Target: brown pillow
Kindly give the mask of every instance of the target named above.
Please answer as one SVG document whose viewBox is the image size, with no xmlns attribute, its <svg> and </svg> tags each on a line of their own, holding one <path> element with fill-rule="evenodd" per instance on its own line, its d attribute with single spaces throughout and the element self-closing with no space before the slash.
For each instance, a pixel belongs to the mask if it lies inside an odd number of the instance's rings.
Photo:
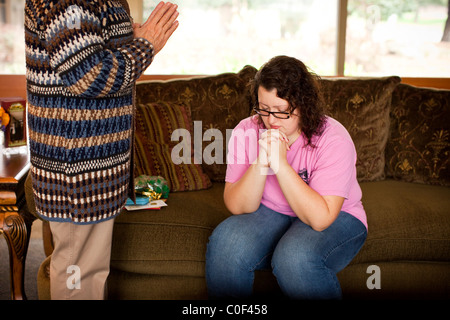
<svg viewBox="0 0 450 320">
<path fill-rule="evenodd" d="M 216 154 L 217 148 L 210 147 L 211 155 L 216 161 L 211 164 L 207 164 L 201 154 L 198 158 L 204 170 L 213 181 L 224 181 L 226 170 L 226 145 L 227 129 L 231 130 L 244 118 L 249 116 L 252 108 L 247 85 L 249 80 L 253 78 L 257 71 L 254 67 L 246 66 L 238 73 L 227 73 L 211 76 L 205 76 L 179 80 L 138 82 L 137 86 L 136 99 L 137 104 L 143 104 L 160 101 L 181 103 L 190 107 L 192 120 L 196 122 L 196 132 L 202 139 L 202 145 L 201 152 L 214 142 L 215 146 L 221 145 L 221 158 Z M 212 140 L 203 141 L 204 133 L 209 129 L 216 129 L 220 130 L 220 135 L 213 135 Z M 216 137 L 224 139 L 216 142 Z"/>
<path fill-rule="evenodd" d="M 390 121 L 389 114 L 391 103 L 392 93 L 400 81 L 399 77 L 393 76 L 382 78 L 370 78 L 322 79 L 321 83 L 325 101 L 328 110 L 328 114 L 343 124 L 349 132 L 354 142 L 357 153 L 357 174 L 359 182 L 381 180 L 385 178 L 385 149 L 389 132 Z"/>
<path fill-rule="evenodd" d="M 391 136 L 386 148 L 387 175 L 398 180 L 420 183 L 450 186 L 450 90 L 441 90 L 415 87 L 405 84 L 400 84 L 393 93 L 391 123 Z"/>
<path fill-rule="evenodd" d="M 185 163 L 175 164 L 172 158 L 172 149 L 180 143 L 181 139 L 178 141 L 171 141 L 172 133 L 177 129 L 184 129 L 188 131 L 191 136 L 192 129 L 189 108 L 184 105 L 164 102 L 157 103 L 137 104 L 136 109 L 136 128 L 135 139 L 136 165 L 135 176 L 144 175 L 161 176 L 167 180 L 170 188 L 170 192 L 200 190 L 208 188 L 212 185 L 210 179 L 204 172 L 201 166 L 193 162 L 192 156 L 193 154 L 192 143 L 185 149 L 189 151 L 190 163 Z"/>
</svg>

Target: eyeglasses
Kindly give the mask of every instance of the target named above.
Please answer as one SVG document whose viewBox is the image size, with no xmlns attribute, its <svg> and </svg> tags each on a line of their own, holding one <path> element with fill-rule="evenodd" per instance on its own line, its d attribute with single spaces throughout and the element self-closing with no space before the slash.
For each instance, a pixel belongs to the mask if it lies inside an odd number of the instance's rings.
<svg viewBox="0 0 450 320">
<path fill-rule="evenodd" d="M 271 114 L 275 117 L 279 119 L 289 119 L 291 115 L 291 113 L 289 112 L 273 112 L 265 110 L 264 110 L 257 108 L 252 109 L 259 115 L 262 116 L 267 117 L 271 115 Z"/>
</svg>

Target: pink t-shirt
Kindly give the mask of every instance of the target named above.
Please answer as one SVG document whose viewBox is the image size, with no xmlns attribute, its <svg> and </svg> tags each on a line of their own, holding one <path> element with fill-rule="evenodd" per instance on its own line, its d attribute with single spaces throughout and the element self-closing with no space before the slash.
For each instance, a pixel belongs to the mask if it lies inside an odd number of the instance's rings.
<svg viewBox="0 0 450 320">
<path fill-rule="evenodd" d="M 305 139 L 302 134 L 292 145 L 287 153 L 287 160 L 290 165 L 309 186 L 323 196 L 332 195 L 344 197 L 345 199 L 341 210 L 347 212 L 358 219 L 367 227 L 366 215 L 361 201 L 362 193 L 356 177 L 356 151 L 352 140 L 345 127 L 333 118 L 327 117 L 323 135 L 313 137 L 312 142 L 316 147 L 305 147 Z M 251 164 L 256 160 L 259 150 L 259 136 L 264 130 L 257 123 L 257 116 L 252 116 L 241 121 L 234 129 L 228 144 L 226 181 L 232 183 L 240 179 Z M 296 216 L 284 196 L 278 183 L 276 175 L 271 172 L 267 177 L 261 203 L 274 211 L 291 216 Z"/>
</svg>

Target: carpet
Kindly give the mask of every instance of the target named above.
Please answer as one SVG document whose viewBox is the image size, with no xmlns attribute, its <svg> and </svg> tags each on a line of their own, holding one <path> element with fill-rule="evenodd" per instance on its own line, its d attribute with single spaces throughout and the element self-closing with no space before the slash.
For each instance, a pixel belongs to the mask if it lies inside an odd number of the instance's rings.
<svg viewBox="0 0 450 320">
<path fill-rule="evenodd" d="M 37 285 L 37 274 L 40 265 L 45 258 L 45 256 L 42 239 L 32 239 L 30 241 L 25 264 L 25 293 L 28 300 L 38 300 Z M 9 256 L 8 247 L 3 235 L 0 235 L 0 300 L 11 300 L 10 281 L 10 275 Z"/>
</svg>

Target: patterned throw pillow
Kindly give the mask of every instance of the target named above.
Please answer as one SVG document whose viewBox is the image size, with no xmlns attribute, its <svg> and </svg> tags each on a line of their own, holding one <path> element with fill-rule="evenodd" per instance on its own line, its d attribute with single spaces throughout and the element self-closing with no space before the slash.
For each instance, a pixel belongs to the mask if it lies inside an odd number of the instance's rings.
<svg viewBox="0 0 450 320">
<path fill-rule="evenodd" d="M 190 108 L 192 120 L 196 127 L 196 138 L 200 137 L 202 146 L 200 153 L 213 143 L 221 148 L 210 147 L 213 160 L 209 165 L 200 154 L 197 159 L 203 160 L 201 164 L 204 170 L 213 181 L 224 181 L 226 170 L 226 144 L 227 130 L 232 130 L 241 120 L 250 115 L 252 106 L 251 106 L 248 87 L 249 80 L 254 77 L 257 71 L 254 67 L 247 66 L 237 73 L 225 73 L 216 75 L 190 78 L 186 79 L 165 81 L 152 81 L 138 82 L 136 92 L 136 104 L 142 104 L 163 101 L 167 102 L 180 103 Z M 216 132 L 221 134 L 208 135 Z"/>
<path fill-rule="evenodd" d="M 322 79 L 321 83 L 325 101 L 329 115 L 337 120 L 344 125 L 349 132 L 354 142 L 357 153 L 357 174 L 359 182 L 381 180 L 385 178 L 385 149 L 389 133 L 390 120 L 389 115 L 391 104 L 392 93 L 400 81 L 399 77 L 393 76 L 382 78 L 370 78 Z"/>
<path fill-rule="evenodd" d="M 176 164 L 172 158 L 172 149 L 185 140 L 175 141 L 171 141 L 172 134 L 176 129 L 185 130 L 191 135 L 192 131 L 192 123 L 189 108 L 181 104 L 170 103 L 166 102 L 137 104 L 136 109 L 136 122 L 135 145 L 136 163 L 135 176 L 141 175 L 162 176 L 167 180 L 170 188 L 170 192 L 200 190 L 208 188 L 212 185 L 210 180 L 199 164 L 194 164 L 192 143 L 188 143 L 184 151 L 188 153 L 187 157 L 191 160 Z"/>
<path fill-rule="evenodd" d="M 400 84 L 394 92 L 392 104 L 391 136 L 387 145 L 386 154 L 387 170 L 388 176 L 403 181 L 437 185 L 450 186 L 450 90 L 440 90 L 424 88 L 419 88 L 405 84 Z"/>
</svg>

